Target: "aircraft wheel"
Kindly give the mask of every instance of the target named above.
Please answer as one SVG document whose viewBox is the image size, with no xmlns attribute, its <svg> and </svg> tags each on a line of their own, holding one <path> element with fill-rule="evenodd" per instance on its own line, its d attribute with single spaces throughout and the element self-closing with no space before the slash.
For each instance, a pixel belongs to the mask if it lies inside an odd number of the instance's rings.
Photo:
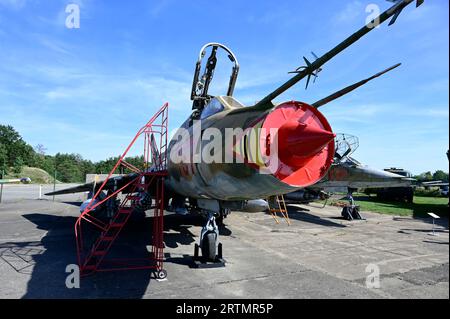
<svg viewBox="0 0 450 319">
<path fill-rule="evenodd" d="M 341 216 L 347 220 L 351 220 L 352 219 L 351 216 L 350 208 L 348 207 L 343 207 L 341 214 Z"/>
<path fill-rule="evenodd" d="M 159 279 L 163 279 L 167 278 L 167 271 L 163 269 L 162 269 L 158 271 L 157 274 L 157 278 Z"/>
<path fill-rule="evenodd" d="M 202 257 L 211 261 L 214 261 L 216 256 L 216 235 L 214 232 L 210 232 L 206 234 L 205 234 L 201 245 L 202 255 Z"/>
</svg>

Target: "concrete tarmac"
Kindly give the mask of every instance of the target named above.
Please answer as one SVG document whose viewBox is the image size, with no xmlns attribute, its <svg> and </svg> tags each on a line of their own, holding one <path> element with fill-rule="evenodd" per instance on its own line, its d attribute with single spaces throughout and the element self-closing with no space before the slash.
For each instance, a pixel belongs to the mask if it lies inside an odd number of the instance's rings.
<svg viewBox="0 0 450 319">
<path fill-rule="evenodd" d="M 445 298 L 449 299 L 449 242 L 448 219 L 441 219 L 436 227 L 437 236 L 429 235 L 432 228 L 431 219 L 417 219 L 363 212 L 364 221 L 347 221 L 340 218 L 340 209 L 333 207 L 320 208 L 318 204 L 289 207 L 291 227 L 281 217 L 277 225 L 270 214 L 233 212 L 225 221 L 225 227 L 221 229 L 220 240 L 223 244 L 226 267 L 213 269 L 193 269 L 191 257 L 203 222 L 198 216 L 182 216 L 170 214 L 165 217 L 165 248 L 166 260 L 164 266 L 168 273 L 167 281 L 156 281 L 151 271 L 143 270 L 98 273 L 82 279 L 80 288 L 69 289 L 65 286 L 67 265 L 77 263 L 74 236 L 74 223 L 79 214 L 77 203 L 84 194 L 64 195 L 53 202 L 49 199 L 37 200 L 37 195 L 30 192 L 35 185 L 6 185 L 4 199 L 0 207 L 0 298 Z M 122 231 L 117 247 L 136 256 L 145 254 L 149 248 L 150 216 L 144 222 L 132 222 Z"/>
<path fill-rule="evenodd" d="M 41 199 L 53 199 L 53 197 L 43 195 L 46 193 L 52 192 L 54 188 L 54 184 L 45 184 L 41 185 L 37 184 L 4 184 L 3 187 L 2 202 L 5 203 L 12 202 L 25 199 L 39 199 L 41 193 Z M 81 200 L 86 197 L 83 192 L 78 194 L 61 195 L 56 197 L 59 201 L 70 200 Z M 78 184 L 55 184 L 55 190 L 59 190 L 80 185 Z"/>
</svg>

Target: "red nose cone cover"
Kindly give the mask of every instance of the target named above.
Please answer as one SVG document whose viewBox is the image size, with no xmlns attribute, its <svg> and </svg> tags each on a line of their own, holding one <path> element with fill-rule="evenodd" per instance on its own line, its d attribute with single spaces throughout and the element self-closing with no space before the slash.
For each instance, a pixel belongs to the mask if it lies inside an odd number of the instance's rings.
<svg viewBox="0 0 450 319">
<path fill-rule="evenodd" d="M 267 155 L 269 155 L 271 163 L 278 162 L 274 175 L 283 182 L 296 187 L 305 187 L 314 184 L 324 177 L 331 165 L 334 157 L 334 139 L 335 135 L 325 117 L 315 108 L 307 104 L 300 102 L 293 101 L 282 103 L 267 115 L 262 126 L 265 130 L 266 136 L 261 135 L 261 150 Z M 277 134 L 268 136 L 270 129 L 277 129 Z M 278 143 L 277 147 L 270 148 L 271 143 Z"/>
<path fill-rule="evenodd" d="M 278 131 L 278 146 L 280 154 L 288 156 L 302 157 L 306 158 L 314 155 L 321 151 L 335 136 L 332 132 L 326 130 L 315 125 L 306 124 L 296 119 L 291 119 L 281 126 Z"/>
</svg>

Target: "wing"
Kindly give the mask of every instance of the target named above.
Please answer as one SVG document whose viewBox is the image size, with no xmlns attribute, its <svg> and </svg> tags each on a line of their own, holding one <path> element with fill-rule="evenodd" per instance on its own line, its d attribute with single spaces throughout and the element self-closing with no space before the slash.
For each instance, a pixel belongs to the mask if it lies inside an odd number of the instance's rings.
<svg viewBox="0 0 450 319">
<path fill-rule="evenodd" d="M 129 182 L 137 177 L 139 175 L 136 173 L 132 173 L 126 175 L 113 177 L 109 179 L 105 185 L 104 190 L 112 190 L 115 188 L 119 188 L 123 186 Z M 67 194 L 76 193 L 81 192 L 92 191 L 94 184 L 93 182 L 85 184 L 48 193 L 44 194 L 47 196 Z M 96 190 L 101 186 L 104 181 L 96 182 Z"/>
</svg>

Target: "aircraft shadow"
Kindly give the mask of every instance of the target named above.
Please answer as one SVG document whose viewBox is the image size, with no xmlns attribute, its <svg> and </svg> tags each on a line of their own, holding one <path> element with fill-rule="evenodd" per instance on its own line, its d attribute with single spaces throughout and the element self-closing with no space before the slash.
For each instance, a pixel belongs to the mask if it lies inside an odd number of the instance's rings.
<svg viewBox="0 0 450 319">
<path fill-rule="evenodd" d="M 192 233 L 190 229 L 194 226 L 201 227 L 205 224 L 204 218 L 199 215 L 193 214 L 183 215 L 172 214 L 164 216 L 164 241 L 167 247 L 175 248 L 179 245 L 192 245 L 197 240 L 200 233 L 199 229 L 196 232 L 196 234 Z M 226 225 L 226 218 L 223 225 L 219 226 L 219 236 L 229 236 L 233 233 Z"/>
<path fill-rule="evenodd" d="M 143 270 L 100 272 L 82 278 L 80 288 L 67 288 L 65 283 L 67 278 L 66 267 L 71 264 L 77 264 L 76 249 L 74 234 L 75 217 L 49 215 L 44 213 L 30 213 L 22 216 L 36 225 L 36 227 L 47 231 L 44 237 L 39 241 L 19 241 L 0 244 L 0 258 L 7 263 L 17 272 L 30 275 L 26 293 L 21 297 L 34 299 L 47 298 L 67 299 L 76 298 L 141 298 L 146 292 L 152 290 L 152 282 L 155 277 L 152 270 Z M 140 258 L 148 256 L 148 247 L 151 243 L 152 217 L 148 217 L 143 221 L 130 221 L 124 228 L 111 249 L 108 258 L 120 257 L 133 258 Z M 190 215 L 185 216 L 175 215 L 167 215 L 164 219 L 164 246 L 176 248 L 180 245 L 191 245 L 193 250 L 193 243 L 197 240 L 197 236 L 189 229 L 193 226 L 203 226 L 204 221 L 200 216 Z M 170 262 L 187 265 L 192 262 L 191 256 L 184 256 L 180 258 L 172 258 L 167 253 L 165 263 Z M 224 226 L 221 231 L 226 235 L 232 233 Z"/>
<path fill-rule="evenodd" d="M 432 231 L 431 226 L 430 229 L 401 229 L 402 232 L 416 232 L 431 233 Z M 448 229 L 445 230 L 441 229 L 435 229 L 434 232 L 437 233 L 448 233 Z"/>
<path fill-rule="evenodd" d="M 449 245 L 449 242 L 446 242 L 434 241 L 425 240 L 422 242 L 427 243 L 438 244 L 445 245 Z"/>
<path fill-rule="evenodd" d="M 198 215 L 193 214 L 185 215 L 169 214 L 171 215 L 165 215 L 164 220 L 164 228 L 165 232 L 164 236 L 164 240 L 166 247 L 175 248 L 181 245 L 188 245 L 192 247 L 192 253 L 189 255 L 183 254 L 185 255 L 174 257 L 167 253 L 165 254 L 166 262 L 178 264 L 190 267 L 191 268 L 195 267 L 193 262 L 194 244 L 199 241 L 200 229 L 205 223 L 204 218 Z M 219 236 L 229 236 L 233 233 L 226 225 L 226 218 L 225 223 L 219 226 Z M 194 226 L 198 226 L 194 234 L 190 229 Z"/>
<path fill-rule="evenodd" d="M 80 207 L 82 203 L 81 201 L 65 201 L 62 203 L 71 205 L 75 206 Z"/>
<path fill-rule="evenodd" d="M 30 266 L 24 269 L 15 269 L 22 272 L 26 269 L 30 270 L 31 277 L 27 285 L 27 290 L 23 298 L 130 298 L 141 298 L 151 286 L 150 281 L 154 276 L 151 270 L 142 270 L 111 272 L 101 272 L 83 278 L 79 289 L 75 288 L 67 288 L 65 282 L 68 275 L 65 271 L 68 264 L 77 264 L 76 255 L 76 248 L 74 236 L 74 225 L 77 217 L 58 216 L 36 213 L 23 215 L 24 217 L 35 224 L 39 228 L 47 231 L 46 235 L 38 242 L 13 242 L 2 244 L 10 246 L 12 251 L 29 251 L 26 257 Z M 137 255 L 144 256 L 147 251 L 146 246 L 149 242 L 149 234 L 144 232 L 147 221 L 141 225 L 133 224 L 123 229 L 123 236 L 119 236 L 117 243 L 119 250 L 125 249 Z"/>
<path fill-rule="evenodd" d="M 323 226 L 332 227 L 337 227 L 341 228 L 346 226 L 339 223 L 337 223 L 327 219 L 324 219 L 319 216 L 308 213 L 309 209 L 299 207 L 291 205 L 287 205 L 288 212 L 289 216 L 289 219 L 296 220 L 304 222 L 311 223 Z M 268 211 L 267 214 L 271 214 Z"/>
</svg>

